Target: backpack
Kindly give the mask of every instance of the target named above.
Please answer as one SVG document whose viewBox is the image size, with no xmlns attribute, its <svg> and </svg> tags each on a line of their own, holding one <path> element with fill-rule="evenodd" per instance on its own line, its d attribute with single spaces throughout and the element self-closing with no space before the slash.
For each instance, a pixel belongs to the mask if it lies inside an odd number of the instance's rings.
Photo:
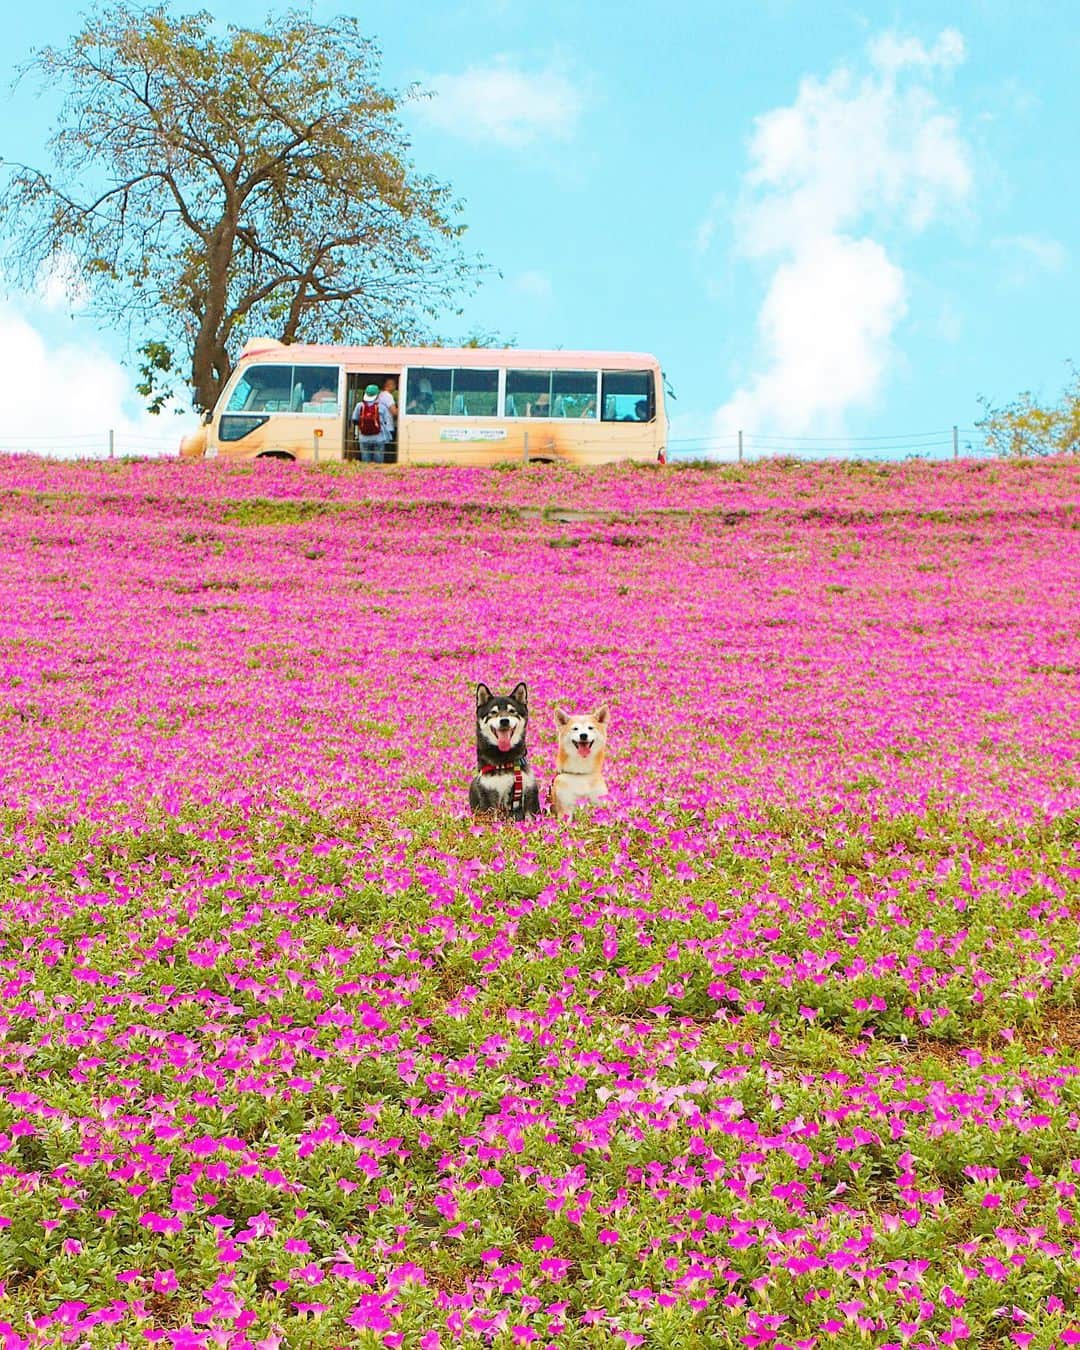
<svg viewBox="0 0 1080 1350">
<path fill-rule="evenodd" d="M 365 400 L 359 404 L 358 425 L 358 431 L 361 436 L 377 436 L 382 434 L 382 427 L 381 408 L 378 399 L 369 402 Z"/>
</svg>

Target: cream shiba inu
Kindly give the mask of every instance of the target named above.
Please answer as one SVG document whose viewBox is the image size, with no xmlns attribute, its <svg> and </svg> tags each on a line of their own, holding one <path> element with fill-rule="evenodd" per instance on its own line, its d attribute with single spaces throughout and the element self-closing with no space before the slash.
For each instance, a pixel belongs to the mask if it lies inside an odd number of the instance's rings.
<svg viewBox="0 0 1080 1350">
<path fill-rule="evenodd" d="M 602 773 L 606 755 L 609 712 L 606 703 L 592 713 L 570 714 L 558 707 L 553 711 L 557 736 L 556 772 L 551 791 L 551 803 L 554 814 L 561 818 L 571 817 L 576 807 L 583 801 L 595 801 L 607 795 L 608 790 Z"/>
</svg>

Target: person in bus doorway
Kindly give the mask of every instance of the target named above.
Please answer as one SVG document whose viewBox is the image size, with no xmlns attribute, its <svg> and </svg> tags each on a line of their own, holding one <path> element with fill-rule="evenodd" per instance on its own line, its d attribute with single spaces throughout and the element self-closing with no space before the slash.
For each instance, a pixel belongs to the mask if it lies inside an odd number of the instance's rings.
<svg viewBox="0 0 1080 1350">
<path fill-rule="evenodd" d="M 389 439 L 394 440 L 398 410 L 397 403 L 397 379 L 391 376 L 386 378 L 383 382 L 379 397 L 380 403 L 386 408 L 388 415 Z"/>
<path fill-rule="evenodd" d="M 369 384 L 364 391 L 363 397 L 354 410 L 353 419 L 356 426 L 360 457 L 364 462 L 383 463 L 387 446 L 390 439 L 388 411 L 380 396 L 380 388 L 374 384 Z"/>
<path fill-rule="evenodd" d="M 387 437 L 384 453 L 383 462 L 396 462 L 397 455 L 396 446 L 396 427 L 398 414 L 397 393 L 398 382 L 396 377 L 390 376 L 383 380 L 381 390 L 379 394 L 379 401 L 387 415 Z"/>
</svg>

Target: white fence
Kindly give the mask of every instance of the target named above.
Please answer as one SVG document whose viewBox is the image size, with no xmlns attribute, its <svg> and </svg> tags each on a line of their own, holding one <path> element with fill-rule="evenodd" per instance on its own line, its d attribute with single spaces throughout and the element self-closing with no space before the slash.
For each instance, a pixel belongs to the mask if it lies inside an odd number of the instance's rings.
<svg viewBox="0 0 1080 1350">
<path fill-rule="evenodd" d="M 992 455 L 980 429 L 953 427 L 944 430 L 864 437 L 822 437 L 774 435 L 740 432 L 727 436 L 671 437 L 666 445 L 669 463 L 703 459 L 727 462 L 750 462 L 775 458 L 796 458 L 812 460 L 879 460 L 981 458 Z M 183 426 L 160 432 L 107 430 L 69 436 L 21 435 L 0 438 L 0 454 L 25 454 L 62 459 L 152 458 L 177 456 Z"/>
<path fill-rule="evenodd" d="M 893 461 L 907 459 L 941 460 L 991 457 L 994 453 L 987 445 L 983 432 L 976 428 L 954 426 L 943 430 L 862 437 L 827 437 L 757 434 L 740 431 L 725 437 L 669 438 L 668 459 L 675 462 L 693 459 L 712 459 L 727 462 L 749 462 L 772 458 Z"/>
<path fill-rule="evenodd" d="M 0 436 L 0 454 L 27 454 L 51 458 L 74 459 L 147 458 L 176 456 L 184 429 L 179 426 L 160 431 L 129 431 L 109 429 L 74 435 L 26 435 Z"/>
</svg>

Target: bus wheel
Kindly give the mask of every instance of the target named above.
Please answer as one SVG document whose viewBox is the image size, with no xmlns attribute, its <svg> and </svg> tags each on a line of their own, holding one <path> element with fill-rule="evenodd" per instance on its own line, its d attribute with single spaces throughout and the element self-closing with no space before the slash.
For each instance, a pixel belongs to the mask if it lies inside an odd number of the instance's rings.
<svg viewBox="0 0 1080 1350">
<path fill-rule="evenodd" d="M 554 460 L 548 457 L 538 456 L 530 456 L 529 461 L 530 464 L 543 465 L 548 465 L 554 463 Z"/>
<path fill-rule="evenodd" d="M 294 462 L 295 456 L 285 451 L 274 450 L 263 452 L 256 456 L 256 459 L 270 459 Z"/>
</svg>

